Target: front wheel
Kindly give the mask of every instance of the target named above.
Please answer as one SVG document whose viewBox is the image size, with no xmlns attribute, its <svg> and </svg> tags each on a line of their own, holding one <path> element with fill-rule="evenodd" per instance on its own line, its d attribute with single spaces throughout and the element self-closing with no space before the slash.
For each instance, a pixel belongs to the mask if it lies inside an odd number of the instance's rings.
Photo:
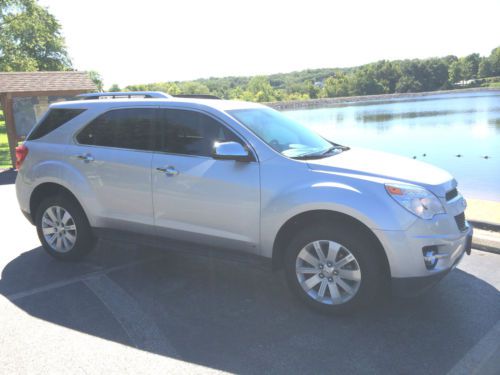
<svg viewBox="0 0 500 375">
<path fill-rule="evenodd" d="M 80 258 L 93 249 L 95 243 L 95 239 L 92 233 L 86 217 L 81 207 L 68 197 L 62 195 L 60 196 L 52 196 L 43 200 L 37 210 L 36 221 L 37 232 L 44 249 L 51 255 L 59 259 L 68 260 L 75 260 Z"/>
<path fill-rule="evenodd" d="M 326 313 L 346 313 L 371 302 L 381 294 L 380 290 L 385 275 L 383 269 L 376 246 L 370 238 L 359 232 L 353 227 L 333 223 L 329 225 L 323 225 L 306 228 L 294 236 L 289 245 L 285 257 L 285 271 L 288 283 L 293 292 L 304 302 L 311 307 Z"/>
</svg>

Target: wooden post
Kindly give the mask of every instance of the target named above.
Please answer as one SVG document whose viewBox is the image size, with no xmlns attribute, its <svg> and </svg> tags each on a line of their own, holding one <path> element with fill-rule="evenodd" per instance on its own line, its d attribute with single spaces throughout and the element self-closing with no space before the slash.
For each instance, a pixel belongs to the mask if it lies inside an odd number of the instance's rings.
<svg viewBox="0 0 500 375">
<path fill-rule="evenodd" d="M 13 112 L 13 103 L 12 96 L 9 92 L 5 94 L 1 95 L 1 99 L 7 133 L 10 152 L 12 166 L 15 167 L 16 158 L 15 153 L 15 149 L 17 145 L 17 136 L 14 119 Z"/>
</svg>

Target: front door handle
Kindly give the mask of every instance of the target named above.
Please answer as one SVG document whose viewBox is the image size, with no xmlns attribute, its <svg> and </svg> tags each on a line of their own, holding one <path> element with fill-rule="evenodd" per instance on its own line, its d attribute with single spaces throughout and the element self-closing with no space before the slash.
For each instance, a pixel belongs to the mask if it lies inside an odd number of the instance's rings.
<svg viewBox="0 0 500 375">
<path fill-rule="evenodd" d="M 85 154 L 83 155 L 78 155 L 77 158 L 84 161 L 85 162 L 90 162 L 95 160 L 93 156 L 90 154 Z"/>
<path fill-rule="evenodd" d="M 179 172 L 173 166 L 169 166 L 165 168 L 161 167 L 158 167 L 156 168 L 158 171 L 163 172 L 168 176 L 175 176 L 179 174 Z"/>
</svg>

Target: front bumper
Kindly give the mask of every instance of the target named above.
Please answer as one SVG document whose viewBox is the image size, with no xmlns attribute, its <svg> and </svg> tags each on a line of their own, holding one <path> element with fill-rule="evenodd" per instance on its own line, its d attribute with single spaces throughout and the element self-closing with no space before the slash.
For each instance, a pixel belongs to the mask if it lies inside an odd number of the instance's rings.
<svg viewBox="0 0 500 375">
<path fill-rule="evenodd" d="M 392 294 L 396 296 L 415 296 L 427 290 L 437 283 L 459 264 L 465 254 L 470 255 L 472 243 L 472 226 L 470 229 L 470 235 L 467 236 L 465 247 L 461 251 L 454 261 L 451 267 L 437 273 L 421 277 L 391 278 Z"/>
<path fill-rule="evenodd" d="M 441 279 L 460 262 L 465 253 L 470 253 L 473 229 L 467 222 L 465 231 L 459 231 L 452 215 L 440 215 L 432 220 L 417 220 L 409 229 L 402 231 L 395 231 L 373 230 L 381 241 L 386 253 L 390 268 L 394 293 L 401 295 L 410 295 L 426 289 Z M 436 266 L 432 269 L 427 269 L 424 260 L 422 249 L 428 246 L 436 247 L 438 252 L 438 260 Z"/>
</svg>

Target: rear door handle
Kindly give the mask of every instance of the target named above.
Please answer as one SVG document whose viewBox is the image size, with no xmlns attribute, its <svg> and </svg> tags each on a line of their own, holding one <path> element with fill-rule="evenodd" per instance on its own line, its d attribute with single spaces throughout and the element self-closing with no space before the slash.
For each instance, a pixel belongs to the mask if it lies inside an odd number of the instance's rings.
<svg viewBox="0 0 500 375">
<path fill-rule="evenodd" d="M 85 162 L 90 162 L 95 160 L 93 156 L 90 154 L 85 154 L 83 155 L 78 155 L 77 158 L 84 161 Z"/>
<path fill-rule="evenodd" d="M 164 173 L 168 176 L 175 176 L 179 174 L 178 170 L 174 169 L 176 168 L 172 166 L 169 166 L 165 168 L 161 167 L 157 167 L 156 170 L 157 170 Z"/>
</svg>

